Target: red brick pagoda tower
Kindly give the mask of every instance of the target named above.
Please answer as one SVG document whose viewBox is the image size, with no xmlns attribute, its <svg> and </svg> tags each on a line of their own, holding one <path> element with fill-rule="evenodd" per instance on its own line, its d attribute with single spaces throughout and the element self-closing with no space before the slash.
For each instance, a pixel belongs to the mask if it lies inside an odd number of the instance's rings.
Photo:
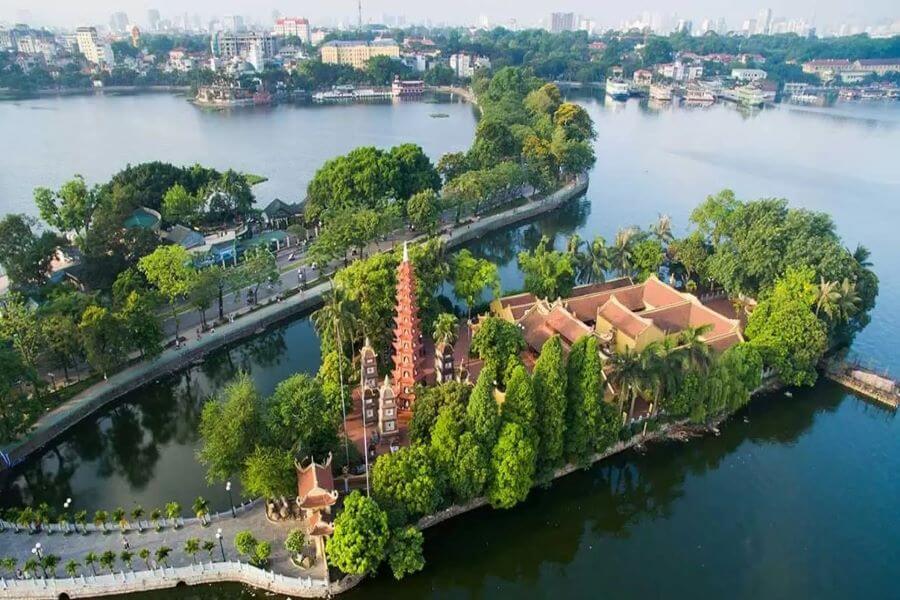
<svg viewBox="0 0 900 600">
<path fill-rule="evenodd" d="M 394 368 L 392 377 L 396 392 L 401 401 L 400 405 L 407 409 L 415 400 L 414 387 L 420 376 L 418 365 L 422 344 L 416 297 L 416 278 L 409 258 L 407 246 L 404 242 L 403 259 L 397 270 L 396 308 L 393 349 L 393 358 Z"/>
</svg>

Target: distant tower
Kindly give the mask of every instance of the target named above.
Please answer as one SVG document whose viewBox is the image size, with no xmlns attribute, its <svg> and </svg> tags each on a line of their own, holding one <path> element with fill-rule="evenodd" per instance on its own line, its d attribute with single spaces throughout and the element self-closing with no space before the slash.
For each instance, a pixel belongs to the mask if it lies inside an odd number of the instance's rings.
<svg viewBox="0 0 900 600">
<path fill-rule="evenodd" d="M 395 328 L 394 327 L 393 382 L 396 387 L 398 397 L 408 404 L 415 400 L 414 387 L 419 378 L 418 363 L 422 343 L 416 296 L 416 278 L 409 258 L 407 246 L 404 242 L 403 258 L 397 270 L 396 303 Z"/>
<path fill-rule="evenodd" d="M 377 418 L 377 404 L 378 394 L 377 367 L 376 354 L 367 338 L 360 354 L 361 374 L 360 378 L 363 416 L 365 425 L 376 423 Z"/>
<path fill-rule="evenodd" d="M 362 31 L 362 7 L 361 0 L 358 0 L 358 31 Z"/>
</svg>

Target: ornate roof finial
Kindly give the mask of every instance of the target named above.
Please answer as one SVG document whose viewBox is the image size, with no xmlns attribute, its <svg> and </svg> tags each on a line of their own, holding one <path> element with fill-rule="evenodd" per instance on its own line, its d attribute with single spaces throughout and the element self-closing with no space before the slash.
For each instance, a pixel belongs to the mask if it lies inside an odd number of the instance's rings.
<svg viewBox="0 0 900 600">
<path fill-rule="evenodd" d="M 403 250 L 403 262 L 409 262 L 408 244 L 407 241 L 404 241 Z"/>
</svg>

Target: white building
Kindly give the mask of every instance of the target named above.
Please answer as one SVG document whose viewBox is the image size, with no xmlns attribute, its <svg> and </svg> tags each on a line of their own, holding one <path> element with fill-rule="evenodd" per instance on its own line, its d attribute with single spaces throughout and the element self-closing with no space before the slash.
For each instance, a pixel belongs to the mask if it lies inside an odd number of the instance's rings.
<svg viewBox="0 0 900 600">
<path fill-rule="evenodd" d="M 454 54 L 449 57 L 449 63 L 450 67 L 454 72 L 458 78 L 471 78 L 477 69 L 484 68 L 490 68 L 491 64 L 489 58 L 463 53 Z"/>
<path fill-rule="evenodd" d="M 306 18 L 288 17 L 276 19 L 273 31 L 274 36 L 287 37 L 298 37 L 303 43 L 307 44 L 311 43 L 310 27 L 309 22 Z"/>
<path fill-rule="evenodd" d="M 731 70 L 731 78 L 743 82 L 751 82 L 766 79 L 767 74 L 764 70 L 751 68 L 736 68 Z"/>
<path fill-rule="evenodd" d="M 657 66 L 657 72 L 664 77 L 670 79 L 677 81 L 691 81 L 699 79 L 703 76 L 703 69 L 702 64 L 690 64 L 677 60 L 672 63 L 662 64 Z"/>
</svg>

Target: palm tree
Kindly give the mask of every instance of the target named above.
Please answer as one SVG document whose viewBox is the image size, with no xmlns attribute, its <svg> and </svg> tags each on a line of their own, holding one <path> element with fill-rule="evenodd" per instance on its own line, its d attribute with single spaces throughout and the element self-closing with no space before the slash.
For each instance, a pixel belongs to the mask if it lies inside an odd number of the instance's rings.
<svg viewBox="0 0 900 600">
<path fill-rule="evenodd" d="M 126 513 L 124 509 L 118 506 L 112 513 L 111 517 L 112 521 L 118 523 L 121 531 L 124 532 L 128 526 L 128 522 L 126 518 Z"/>
<path fill-rule="evenodd" d="M 617 232 L 614 244 L 611 250 L 611 257 L 613 265 L 621 276 L 631 275 L 633 271 L 633 261 L 632 250 L 638 231 L 635 227 L 628 227 Z"/>
<path fill-rule="evenodd" d="M 61 560 L 59 556 L 52 554 L 46 554 L 41 560 L 41 565 L 45 572 L 49 572 L 52 578 L 56 578 L 56 569 L 59 564 L 60 560 Z"/>
<path fill-rule="evenodd" d="M 162 546 L 155 551 L 155 556 L 157 563 L 163 563 L 167 568 L 168 564 L 168 557 L 172 549 L 166 546 Z"/>
<path fill-rule="evenodd" d="M 688 327 L 678 334 L 678 344 L 682 349 L 684 358 L 687 364 L 692 368 L 703 373 L 707 372 L 713 359 L 709 345 L 702 338 L 712 330 L 712 325 L 707 324 L 696 327 Z"/>
<path fill-rule="evenodd" d="M 67 562 L 64 568 L 66 572 L 70 577 L 74 579 L 78 575 L 79 571 L 80 563 L 74 559 Z"/>
<path fill-rule="evenodd" d="M 817 288 L 817 294 L 815 304 L 816 308 L 814 313 L 818 316 L 823 311 L 828 318 L 834 317 L 837 306 L 837 302 L 839 298 L 839 293 L 837 289 L 837 282 L 825 281 L 824 277 L 820 277 L 820 282 Z"/>
<path fill-rule="evenodd" d="M 586 283 L 604 282 L 606 278 L 606 273 L 611 269 L 610 250 L 602 236 L 596 236 L 592 242 L 587 246 L 587 252 L 585 256 L 585 271 Z"/>
<path fill-rule="evenodd" d="M 68 535 L 70 533 L 69 524 L 70 517 L 67 513 L 63 512 L 58 516 L 57 520 L 57 524 L 60 531 L 64 531 L 64 535 Z"/>
<path fill-rule="evenodd" d="M 137 505 L 131 512 L 131 516 L 133 520 L 137 523 L 139 533 L 143 533 L 143 529 L 141 520 L 144 514 L 144 510 L 141 505 Z"/>
<path fill-rule="evenodd" d="M 90 567 L 94 576 L 96 576 L 96 572 L 95 565 L 98 562 L 99 558 L 96 553 L 91 551 L 86 554 L 84 560 L 85 565 Z"/>
<path fill-rule="evenodd" d="M 94 519 L 94 523 L 96 527 L 101 527 L 104 534 L 107 532 L 106 528 L 106 524 L 108 521 L 108 513 L 103 510 L 99 510 L 95 512 Z"/>
<path fill-rule="evenodd" d="M 325 346 L 338 349 L 337 339 L 349 342 L 351 355 L 353 354 L 353 345 L 358 333 L 359 323 L 354 309 L 354 305 L 341 290 L 333 287 L 323 306 L 311 315 L 315 330 Z"/>
<path fill-rule="evenodd" d="M 129 571 L 132 571 L 132 562 L 134 555 L 134 553 L 128 550 L 124 550 L 120 553 L 119 557 L 122 563 L 126 566 Z"/>
<path fill-rule="evenodd" d="M 860 267 L 865 268 L 869 268 L 874 264 L 870 261 L 871 253 L 867 247 L 858 244 L 855 250 L 852 254 L 853 257 Z"/>
<path fill-rule="evenodd" d="M 77 525 L 81 525 L 83 534 L 87 536 L 87 527 L 86 529 L 87 521 L 87 511 L 83 510 L 75 513 L 74 520 Z"/>
<path fill-rule="evenodd" d="M 682 370 L 683 359 L 681 355 L 685 350 L 677 346 L 675 339 L 668 337 L 660 341 L 653 342 L 644 348 L 640 355 L 644 377 L 644 383 L 652 392 L 654 403 L 654 414 L 659 411 L 663 403 L 670 399 L 670 395 L 678 386 Z"/>
<path fill-rule="evenodd" d="M 23 566 L 23 572 L 27 575 L 29 575 L 33 577 L 37 577 L 37 570 L 40 566 L 40 564 L 36 558 L 33 557 L 26 560 Z"/>
<path fill-rule="evenodd" d="M 838 297 L 835 304 L 836 308 L 835 313 L 840 321 L 844 322 L 849 321 L 860 309 L 861 299 L 856 289 L 856 284 L 845 278 L 837 289 Z"/>
<path fill-rule="evenodd" d="M 150 518 L 153 522 L 156 530 L 159 531 L 161 530 L 160 521 L 162 514 L 159 509 L 153 509 L 150 514 Z"/>
<path fill-rule="evenodd" d="M 192 508 L 203 526 L 207 526 L 208 524 L 206 518 L 209 512 L 208 507 L 208 502 L 201 495 L 193 502 Z"/>
<path fill-rule="evenodd" d="M 171 502 L 166 505 L 165 509 L 167 517 L 172 520 L 173 524 L 173 528 L 177 529 L 179 525 L 178 524 L 178 520 L 181 515 L 182 509 L 181 505 L 176 502 Z"/>
<path fill-rule="evenodd" d="M 18 562 L 16 558 L 8 556 L 0 559 L 0 568 L 8 572 L 12 577 L 15 573 Z"/>
<path fill-rule="evenodd" d="M 210 559 L 212 559 L 213 553 L 216 547 L 216 543 L 209 540 L 207 540 L 202 543 L 202 548 L 208 555 Z"/>
<path fill-rule="evenodd" d="M 586 275 L 586 255 L 582 252 L 582 248 L 586 244 L 577 233 L 572 235 L 568 238 L 566 252 L 570 259 L 575 272 L 576 282 L 584 282 Z"/>
<path fill-rule="evenodd" d="M 440 313 L 435 321 L 433 336 L 436 343 L 454 344 L 457 336 L 457 319 L 455 315 L 448 313 Z"/>
<path fill-rule="evenodd" d="M 35 511 L 30 507 L 26 507 L 19 511 L 17 518 L 17 525 L 18 525 L 24 528 L 28 528 L 31 533 L 34 533 L 35 529 L 34 525 L 35 519 Z"/>
<path fill-rule="evenodd" d="M 195 559 L 196 555 L 200 550 L 200 540 L 197 538 L 189 538 L 184 545 L 184 552 L 190 556 L 192 561 L 192 565 L 196 563 Z"/>
<path fill-rule="evenodd" d="M 117 558 L 116 553 L 110 550 L 107 550 L 100 555 L 99 562 L 100 565 L 108 570 L 112 574 L 113 574 L 116 561 Z"/>
<path fill-rule="evenodd" d="M 144 561 L 146 566 L 149 571 L 150 567 L 151 569 L 149 561 L 151 554 L 149 548 L 141 548 L 138 553 L 138 556 Z"/>
<path fill-rule="evenodd" d="M 37 529 L 42 529 L 44 524 L 46 524 L 50 522 L 52 515 L 52 511 L 49 505 L 45 502 L 41 502 L 34 512 L 34 518 Z"/>
<path fill-rule="evenodd" d="M 674 238 L 672 231 L 672 220 L 670 216 L 665 214 L 659 214 L 657 220 L 650 228 L 651 233 L 656 237 L 663 246 L 667 246 Z"/>
<path fill-rule="evenodd" d="M 628 419 L 632 417 L 635 400 L 637 396 L 639 385 L 643 377 L 643 371 L 640 356 L 628 347 L 621 352 L 615 352 L 609 361 L 610 367 L 608 378 L 616 393 L 618 401 L 618 413 L 622 414 L 625 402 L 629 402 Z"/>
</svg>

